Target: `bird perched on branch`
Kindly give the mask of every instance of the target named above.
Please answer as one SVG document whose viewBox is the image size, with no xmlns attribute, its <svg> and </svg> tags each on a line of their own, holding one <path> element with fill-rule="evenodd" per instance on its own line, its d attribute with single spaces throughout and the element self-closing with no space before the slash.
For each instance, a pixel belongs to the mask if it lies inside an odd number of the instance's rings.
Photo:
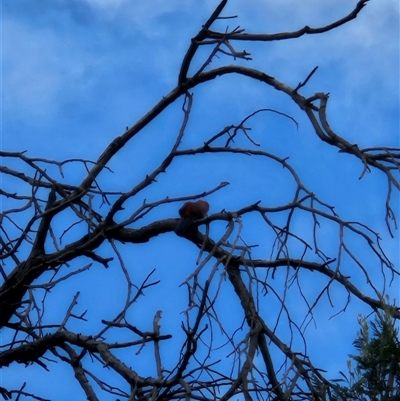
<svg viewBox="0 0 400 401">
<path fill-rule="evenodd" d="M 183 235 L 185 232 L 194 221 L 206 217 L 209 209 L 209 203 L 203 200 L 199 200 L 195 202 L 187 202 L 180 208 L 179 213 L 181 218 L 176 227 L 174 232 L 178 235 Z"/>
</svg>

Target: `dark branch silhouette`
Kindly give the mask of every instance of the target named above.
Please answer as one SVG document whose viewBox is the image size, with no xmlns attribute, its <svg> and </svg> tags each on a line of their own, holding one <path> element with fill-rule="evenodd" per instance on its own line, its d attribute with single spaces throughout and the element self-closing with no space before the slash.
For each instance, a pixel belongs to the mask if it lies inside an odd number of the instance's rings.
<svg viewBox="0 0 400 401">
<path fill-rule="evenodd" d="M 225 75 L 240 75 L 282 92 L 308 117 L 318 138 L 330 146 L 360 161 L 360 179 L 367 171 L 380 170 L 387 179 L 386 222 L 390 233 L 398 226 L 392 204 L 392 191 L 399 190 L 400 149 L 379 146 L 362 149 L 334 131 L 329 122 L 328 94 L 319 92 L 307 98 L 300 93 L 310 82 L 317 66 L 294 88 L 262 71 L 238 65 L 209 68 L 216 55 L 251 61 L 250 54 L 234 48 L 245 41 L 260 42 L 294 39 L 306 34 L 320 34 L 338 28 L 358 17 L 368 0 L 361 0 L 348 15 L 323 27 L 311 28 L 307 26 L 292 32 L 251 34 L 238 27 L 228 33 L 210 30 L 215 21 L 227 18 L 221 14 L 229 0 L 222 0 L 194 38 L 181 63 L 177 85 L 138 121 L 110 143 L 97 160 L 71 159 L 60 161 L 30 157 L 24 152 L 0 152 L 4 160 L 0 172 L 14 183 L 12 187 L 4 187 L 0 193 L 10 206 L 1 213 L 0 268 L 4 282 L 0 289 L 0 327 L 10 333 L 11 342 L 1 345 L 0 367 L 12 367 L 13 363 L 29 365 L 36 364 L 49 371 L 54 360 L 71 366 L 74 376 L 88 400 L 100 400 L 105 392 L 125 400 L 156 400 L 189 399 L 202 400 L 257 399 L 257 393 L 265 400 L 322 400 L 315 385 L 316 379 L 328 388 L 335 386 L 306 352 L 293 344 L 294 337 L 299 337 L 307 344 L 305 329 L 314 318 L 315 308 L 324 300 L 332 305 L 331 290 L 340 291 L 344 302 L 341 313 L 354 298 L 372 310 L 385 309 L 384 297 L 386 289 L 374 283 L 357 248 L 348 237 L 357 238 L 376 265 L 380 267 L 385 286 L 400 274 L 383 250 L 380 235 L 365 223 L 345 220 L 328 204 L 304 185 L 299 175 L 287 160 L 264 150 L 250 134 L 252 118 L 260 113 L 271 113 L 298 126 L 297 119 L 279 110 L 260 108 L 216 132 L 209 133 L 209 138 L 197 147 L 183 148 L 181 143 L 187 129 L 193 104 L 192 89 Z M 294 187 L 290 202 L 273 206 L 255 202 L 236 210 L 188 212 L 189 222 L 179 233 L 181 241 L 188 241 L 199 249 L 199 258 L 183 284 L 188 289 L 188 304 L 182 306 L 181 341 L 163 330 L 161 309 L 153 314 L 152 331 L 145 331 L 134 323 L 130 308 L 141 299 L 151 287 L 159 288 L 161 281 L 153 278 L 154 269 L 139 284 L 119 247 L 146 243 L 165 233 L 173 233 L 177 226 L 178 215 L 139 225 L 153 211 L 173 202 L 178 210 L 185 201 L 197 202 L 229 185 L 226 181 L 204 192 L 143 203 L 133 211 L 127 204 L 155 182 L 179 158 L 189 155 L 197 157 L 203 154 L 246 156 L 267 160 L 281 166 L 290 177 Z M 97 177 L 106 170 L 111 173 L 108 163 L 135 136 L 180 98 L 184 99 L 182 124 L 173 146 L 155 170 L 146 172 L 127 192 L 105 191 Z M 68 329 L 71 322 L 86 322 L 86 311 L 78 312 L 79 290 L 74 296 L 67 311 L 61 312 L 57 323 L 48 324 L 46 296 L 77 276 L 102 274 L 105 269 L 119 269 L 126 282 L 124 305 L 113 318 L 105 317 L 90 335 Z M 265 232 L 273 236 L 270 259 L 261 259 L 253 256 L 254 245 L 248 245 L 241 233 L 245 216 L 257 216 L 265 226 Z M 225 326 L 219 303 L 224 281 L 229 282 L 237 301 L 240 324 L 233 332 Z M 155 374 L 150 376 L 137 365 L 129 365 L 118 351 L 142 357 L 145 347 L 153 347 Z M 321 231 L 326 223 L 337 228 L 337 257 L 329 257 L 321 239 Z M 307 307 L 303 322 L 296 322 L 285 302 L 295 291 Z M 3 385 L 0 393 L 5 400 L 15 396 L 42 400 L 41 395 L 29 392 L 29 382 L 16 390 Z M 314 298 L 302 291 L 303 274 L 313 274 L 325 283 Z M 84 177 L 76 186 L 65 182 L 64 173 L 71 165 L 82 169 Z M 190 77 L 192 62 L 202 46 L 211 46 L 211 50 L 199 69 Z M 299 215 L 309 217 L 311 236 L 306 237 L 294 225 Z M 259 303 L 265 294 L 280 305 L 279 310 L 266 313 Z M 181 344 L 180 352 L 166 361 L 163 349 L 177 343 Z M 209 232 L 216 222 L 226 222 L 226 230 L 219 238 Z M 351 265 L 355 275 L 362 275 L 366 283 L 362 288 L 347 273 L 346 263 Z M 234 141 L 239 138 L 247 140 L 248 147 L 236 147 Z M 400 310 L 393 306 L 389 311 L 395 319 L 400 319 Z M 108 375 L 98 374 L 93 365 L 106 368 Z M 120 378 L 120 388 L 114 385 L 108 374 Z M 79 236 L 71 241 L 69 234 L 78 226 Z M 120 335 L 126 340 L 106 340 Z M 217 332 L 223 340 L 216 342 Z"/>
</svg>

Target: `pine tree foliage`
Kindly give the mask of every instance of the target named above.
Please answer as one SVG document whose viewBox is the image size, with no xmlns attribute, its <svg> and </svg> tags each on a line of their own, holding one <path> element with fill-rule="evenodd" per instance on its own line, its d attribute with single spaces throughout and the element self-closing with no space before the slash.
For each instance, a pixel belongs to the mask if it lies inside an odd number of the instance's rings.
<svg viewBox="0 0 400 401">
<path fill-rule="evenodd" d="M 395 307 L 387 305 L 382 312 L 377 310 L 373 320 L 368 321 L 365 316 L 359 315 L 360 330 L 354 343 L 359 355 L 351 355 L 347 363 L 349 370 L 349 378 L 341 372 L 346 382 L 346 386 L 338 385 L 337 389 L 332 394 L 318 382 L 314 383 L 319 389 L 323 399 L 331 401 L 400 401 L 400 346 L 399 329 L 391 315 Z"/>
</svg>

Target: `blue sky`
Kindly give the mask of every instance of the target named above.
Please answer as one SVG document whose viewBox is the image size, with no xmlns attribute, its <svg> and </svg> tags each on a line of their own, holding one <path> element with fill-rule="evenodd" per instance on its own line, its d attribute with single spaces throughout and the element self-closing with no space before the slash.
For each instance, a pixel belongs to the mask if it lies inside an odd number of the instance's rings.
<svg viewBox="0 0 400 401">
<path fill-rule="evenodd" d="M 176 85 L 181 61 L 189 44 L 218 2 L 213 0 L 196 1 L 128 0 L 10 0 L 2 3 L 2 147 L 5 152 L 26 150 L 28 156 L 55 159 L 81 158 L 96 160 L 109 143 L 133 124 Z M 304 96 L 323 91 L 330 93 L 328 116 L 333 129 L 340 135 L 363 148 L 376 146 L 399 147 L 399 12 L 397 0 L 371 0 L 355 20 L 326 34 L 305 36 L 299 39 L 264 43 L 235 43 L 235 49 L 250 51 L 253 61 L 237 63 L 261 70 L 294 88 L 317 64 L 320 68 L 301 92 Z M 336 209 L 342 218 L 367 224 L 381 235 L 386 253 L 399 269 L 398 236 L 390 239 L 384 222 L 387 185 L 384 175 L 376 170 L 360 179 L 362 163 L 319 140 L 306 117 L 287 96 L 242 76 L 220 77 L 194 89 L 194 106 L 181 149 L 198 147 L 227 125 L 236 124 L 257 108 L 274 108 L 298 120 L 299 129 L 290 120 L 272 113 L 260 113 L 249 121 L 252 136 L 262 149 L 283 158 L 287 157 L 307 188 Z M 254 157 L 212 154 L 179 157 L 157 181 L 126 204 L 119 218 L 130 215 L 146 199 L 151 202 L 170 197 L 196 195 L 228 180 L 231 185 L 209 196 L 210 214 L 224 210 L 233 211 L 259 200 L 268 208 L 288 203 L 293 197 L 295 185 L 287 171 L 273 161 Z M 131 318 L 142 330 L 150 330 L 155 311 L 163 309 L 162 331 L 174 334 L 176 341 L 164 355 L 166 362 L 180 346 L 180 323 L 187 298 L 186 290 L 179 286 L 195 267 L 197 248 L 170 232 L 139 246 L 119 245 L 136 284 L 155 268 L 154 280 L 162 281 L 133 307 Z M 248 33 L 293 31 L 307 25 L 315 27 L 327 24 L 349 13 L 357 1 L 284 0 L 247 2 L 230 0 L 223 15 L 238 15 L 238 19 L 218 21 L 217 27 L 222 30 L 240 25 Z M 48 322 L 59 323 L 77 290 L 81 291 L 77 311 L 88 309 L 88 324 L 71 322 L 68 329 L 88 333 L 101 329 L 100 319 L 112 319 L 123 303 L 127 286 L 116 262 L 108 270 L 95 265 L 87 272 L 62 284 L 49 295 Z M 114 173 L 105 171 L 98 177 L 103 189 L 110 191 L 127 191 L 160 163 L 174 143 L 182 120 L 181 98 L 121 150 L 108 164 Z M 338 286 L 331 289 L 335 307 L 331 309 L 325 297 L 316 310 L 317 331 L 311 323 L 306 334 L 316 363 L 336 377 L 338 370 L 345 370 L 345 362 L 357 329 L 357 313 L 369 313 L 362 304 L 354 299 L 347 312 L 329 320 L 344 305 L 347 294 Z M 58 363 L 49 375 L 39 367 L 10 366 L 3 374 L 3 386 L 19 387 L 23 375 L 32 393 L 40 389 L 42 396 L 62 400 L 60 389 L 66 394 L 72 389 L 84 399 L 70 369 Z M 244 216 L 243 237 L 248 244 L 260 244 L 254 251 L 254 258 L 269 258 L 274 237 L 256 216 Z M 225 281 L 218 306 L 227 327 L 234 329 L 242 318 L 234 295 Z M 371 254 L 363 251 L 366 245 L 346 233 L 354 251 L 358 253 L 380 287 L 381 283 L 380 268 Z M 171 203 L 157 208 L 132 227 L 136 228 L 159 219 L 176 217 L 180 204 Z M 303 272 L 299 281 L 312 302 L 326 281 L 315 273 Z M 321 242 L 332 258 L 337 256 L 337 227 L 325 222 L 321 229 Z M 152 362 L 152 350 L 147 346 L 141 355 L 129 361 L 133 367 L 149 370 L 144 375 L 155 375 Z M 343 269 L 366 294 L 373 296 L 359 270 L 346 259 Z M 306 308 L 293 288 L 286 305 L 301 323 Z M 78 185 L 86 175 L 84 167 L 65 166 L 65 182 Z M 295 229 L 310 240 L 310 219 L 300 213 L 295 222 Z M 261 310 L 267 314 L 278 307 L 273 298 L 260 298 Z M 54 222 L 58 237 L 68 225 L 70 216 L 66 215 Z M 216 240 L 225 231 L 225 222 L 211 224 L 211 234 Z M 26 192 L 14 179 L 2 178 L 5 188 Z M 84 228 L 77 227 L 66 235 L 63 244 L 80 237 Z M 221 55 L 210 67 L 231 64 L 232 60 Z M 282 292 L 283 275 L 278 274 L 271 286 Z M 399 297 L 398 279 L 389 292 L 393 298 Z M 244 137 L 239 137 L 234 145 L 240 147 L 249 146 Z M 227 305 L 238 308 L 238 316 L 226 313 Z M 399 197 L 393 194 L 393 208 L 399 213 Z M 195 65 L 200 65 L 207 52 L 197 54 Z M 99 254 L 110 257 L 110 248 L 102 247 Z M 79 261 L 70 268 L 81 268 L 88 261 Z M 119 333 L 114 333 L 108 340 L 117 341 Z M 55 384 L 43 389 L 44 380 Z M 302 251 L 294 245 L 293 256 Z M 286 342 L 283 325 L 280 333 Z M 9 337 L 3 331 L 3 343 Z M 106 215 L 107 206 L 99 211 Z M 12 167 L 24 168 L 15 162 Z"/>
</svg>

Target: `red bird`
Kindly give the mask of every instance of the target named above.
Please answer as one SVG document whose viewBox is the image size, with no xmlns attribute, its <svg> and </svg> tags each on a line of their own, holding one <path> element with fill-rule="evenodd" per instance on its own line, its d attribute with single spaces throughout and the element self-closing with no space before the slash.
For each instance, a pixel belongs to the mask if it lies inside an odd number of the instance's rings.
<svg viewBox="0 0 400 401">
<path fill-rule="evenodd" d="M 177 225 L 175 229 L 176 234 L 182 235 L 195 220 L 201 219 L 207 216 L 207 213 L 209 209 L 209 203 L 203 200 L 199 200 L 195 202 L 187 202 L 179 209 L 179 214 L 181 218 Z"/>
</svg>

